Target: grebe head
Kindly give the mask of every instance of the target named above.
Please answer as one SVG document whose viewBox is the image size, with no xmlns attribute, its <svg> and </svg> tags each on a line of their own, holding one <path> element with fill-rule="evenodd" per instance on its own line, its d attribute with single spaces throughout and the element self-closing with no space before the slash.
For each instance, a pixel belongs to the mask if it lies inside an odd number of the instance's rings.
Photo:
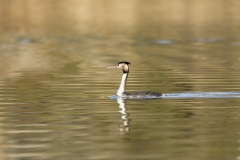
<svg viewBox="0 0 240 160">
<path fill-rule="evenodd" d="M 108 67 L 109 68 L 117 68 L 122 69 L 123 73 L 128 73 L 129 71 L 129 66 L 128 65 L 132 64 L 130 62 L 122 61 L 123 62 L 119 62 L 115 65 Z"/>
</svg>

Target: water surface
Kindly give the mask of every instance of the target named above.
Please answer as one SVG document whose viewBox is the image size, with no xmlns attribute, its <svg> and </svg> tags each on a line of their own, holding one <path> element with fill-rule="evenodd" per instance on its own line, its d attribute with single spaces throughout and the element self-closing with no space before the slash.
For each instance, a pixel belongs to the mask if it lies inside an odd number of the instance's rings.
<svg viewBox="0 0 240 160">
<path fill-rule="evenodd" d="M 107 96 L 115 95 L 120 83 L 122 70 L 108 70 L 107 67 L 123 60 L 131 62 L 127 87 L 128 91 L 148 90 L 171 95 L 178 93 L 183 95 L 202 92 L 207 93 L 213 92 L 230 93 L 240 92 L 239 71 L 240 52 L 239 15 L 239 4 L 233 0 L 227 4 L 216 1 L 211 2 L 185 3 L 156 2 L 149 4 L 142 2 L 119 2 L 113 3 L 100 1 L 96 3 L 81 1 L 77 2 L 72 0 L 58 3 L 24 1 L 11 3 L 2 3 L 0 49 L 0 148 L 1 159 L 21 160 L 26 159 L 98 159 L 120 159 L 133 160 L 145 159 L 154 160 L 163 159 L 202 160 L 239 159 L 239 154 L 240 97 L 231 97 L 205 98 L 200 96 L 156 99 L 152 100 L 131 100 L 111 99 Z M 216 15 L 211 13 L 215 10 L 223 11 Z M 31 13 L 38 11 L 38 16 Z M 52 11 L 51 7 L 55 7 L 55 12 Z"/>
</svg>

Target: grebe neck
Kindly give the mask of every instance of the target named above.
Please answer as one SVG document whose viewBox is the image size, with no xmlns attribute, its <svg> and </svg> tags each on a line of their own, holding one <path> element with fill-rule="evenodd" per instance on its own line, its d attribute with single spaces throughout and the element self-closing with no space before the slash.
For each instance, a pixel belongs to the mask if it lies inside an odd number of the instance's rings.
<svg viewBox="0 0 240 160">
<path fill-rule="evenodd" d="M 128 77 L 128 73 L 130 72 L 127 72 L 123 73 L 121 81 L 119 88 L 117 92 L 117 95 L 121 97 L 125 91 L 127 79 Z"/>
</svg>

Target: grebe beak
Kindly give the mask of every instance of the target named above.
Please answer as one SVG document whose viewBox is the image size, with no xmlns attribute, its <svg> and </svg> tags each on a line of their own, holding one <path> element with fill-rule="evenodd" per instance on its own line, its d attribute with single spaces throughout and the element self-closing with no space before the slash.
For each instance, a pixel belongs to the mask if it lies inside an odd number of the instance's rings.
<svg viewBox="0 0 240 160">
<path fill-rule="evenodd" d="M 116 65 L 111 66 L 107 67 L 108 69 L 115 68 L 118 66 Z"/>
</svg>

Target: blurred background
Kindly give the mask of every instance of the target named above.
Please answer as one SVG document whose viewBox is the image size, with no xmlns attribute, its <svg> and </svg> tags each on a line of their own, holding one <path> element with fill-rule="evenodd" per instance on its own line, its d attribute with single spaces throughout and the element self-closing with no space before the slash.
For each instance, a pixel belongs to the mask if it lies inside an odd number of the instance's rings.
<svg viewBox="0 0 240 160">
<path fill-rule="evenodd" d="M 1 65 L 6 65 L 15 64 L 7 67 L 2 67 L 1 74 L 7 69 L 35 69 L 55 65 L 52 59 L 61 59 L 63 62 L 65 59 L 58 55 L 58 52 L 73 53 L 77 53 L 78 60 L 89 61 L 84 63 L 105 63 L 109 55 L 116 55 L 122 60 L 130 59 L 120 55 L 128 53 L 134 57 L 140 54 L 135 51 L 128 51 L 132 44 L 139 45 L 143 48 L 147 45 L 163 45 L 158 52 L 171 48 L 163 46 L 169 44 L 175 44 L 192 43 L 197 42 L 200 44 L 222 41 L 232 46 L 239 46 L 240 2 L 236 0 L 232 0 L 228 1 L 224 0 L 214 0 L 210 1 L 200 0 L 191 1 L 187 0 L 179 1 L 155 0 L 146 1 L 136 0 L 129 1 L 101 0 L 97 1 L 85 0 L 57 0 L 59 1 L 51 0 L 46 1 L 36 0 L 20 0 L 16 1 L 8 0 L 0 0 L 0 22 L 1 44 L 0 48 L 1 56 Z M 59 45 L 59 51 L 54 51 L 46 45 Z M 37 52 L 42 53 L 33 53 L 27 54 L 28 50 L 34 49 L 40 47 Z M 211 54 L 221 47 L 220 51 L 229 48 L 222 46 L 212 50 Z M 69 58 L 76 58 L 74 55 L 64 54 Z M 3 57 L 4 54 L 9 55 L 15 54 L 15 57 L 11 56 Z M 76 46 L 63 46 L 70 43 Z M 82 48 L 81 54 L 77 47 Z M 38 62 L 34 61 L 37 54 Z M 27 48 L 21 48 L 28 44 Z M 188 57 L 195 53 L 191 52 Z M 184 47 L 179 50 L 187 49 Z M 143 54 L 148 54 L 151 52 L 147 52 Z M 227 53 L 224 55 L 229 57 Z M 45 45 L 45 48 L 40 48 Z M 200 47 L 202 49 L 207 47 Z"/>
<path fill-rule="evenodd" d="M 131 62 L 127 91 L 147 90 L 165 93 L 205 92 L 221 92 L 240 91 L 239 75 L 240 65 L 240 0 L 234 0 L 123 0 L 119 1 L 115 0 L 0 0 L 0 159 L 18 160 L 43 159 L 105 159 L 151 159 L 208 160 L 239 159 L 239 110 L 240 102 L 239 98 L 211 99 L 165 99 L 149 101 L 134 101 L 122 102 L 128 110 L 119 113 L 119 103 L 107 97 L 115 94 L 118 88 L 121 77 L 121 70 L 109 70 L 105 68 L 123 60 Z"/>
</svg>

